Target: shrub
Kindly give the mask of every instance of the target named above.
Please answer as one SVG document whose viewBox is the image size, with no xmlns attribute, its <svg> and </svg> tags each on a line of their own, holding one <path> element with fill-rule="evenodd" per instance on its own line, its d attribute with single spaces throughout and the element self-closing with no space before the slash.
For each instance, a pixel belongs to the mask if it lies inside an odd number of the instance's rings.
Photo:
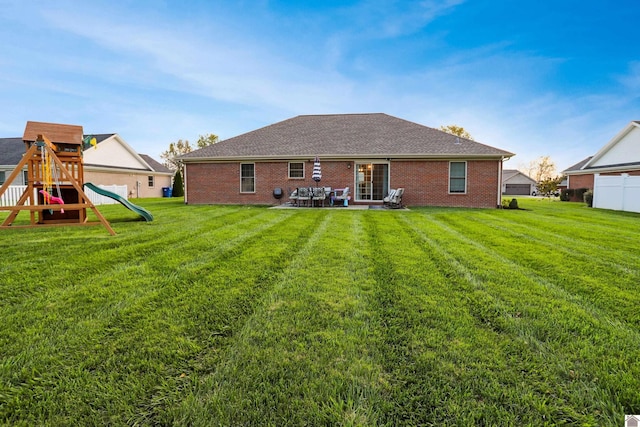
<svg viewBox="0 0 640 427">
<path fill-rule="evenodd" d="M 593 192 L 592 190 L 588 190 L 583 193 L 583 199 L 585 203 L 586 203 L 588 207 L 592 207 L 593 203 Z"/>
<path fill-rule="evenodd" d="M 574 189 L 563 189 L 561 192 L 560 196 L 560 200 L 563 201 L 570 201 L 571 199 L 574 195 Z"/>
<path fill-rule="evenodd" d="M 583 195 L 590 189 L 586 188 L 580 188 L 573 190 L 575 191 L 574 195 L 576 199 L 576 201 L 580 201 L 583 200 Z"/>
<path fill-rule="evenodd" d="M 174 179 L 172 195 L 174 197 L 183 197 L 184 195 L 184 188 L 182 174 L 180 170 L 178 170 L 175 175 Z"/>
<path fill-rule="evenodd" d="M 519 209 L 517 199 L 513 199 L 509 200 L 510 199 L 503 198 L 501 201 L 501 208 L 504 209 Z"/>
</svg>

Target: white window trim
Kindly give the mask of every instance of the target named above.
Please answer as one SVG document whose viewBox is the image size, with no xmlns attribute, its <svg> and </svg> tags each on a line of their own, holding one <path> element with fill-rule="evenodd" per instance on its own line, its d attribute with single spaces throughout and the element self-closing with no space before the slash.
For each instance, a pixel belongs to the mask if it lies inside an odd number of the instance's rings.
<svg viewBox="0 0 640 427">
<path fill-rule="evenodd" d="M 151 188 L 155 188 L 155 176 L 153 175 L 148 175 L 147 178 L 148 187 Z M 152 185 L 149 185 L 150 184 Z"/>
<path fill-rule="evenodd" d="M 288 162 L 288 179 L 299 179 L 304 180 L 305 178 L 305 165 L 304 161 L 299 161 L 301 162 Z M 302 164 L 302 177 L 292 177 L 291 174 L 291 163 Z"/>
<path fill-rule="evenodd" d="M 453 195 L 463 195 L 467 194 L 468 169 L 467 165 L 467 161 L 449 161 L 448 170 L 448 194 Z M 452 192 L 451 189 L 451 164 L 453 163 L 464 163 L 464 192 Z"/>
<path fill-rule="evenodd" d="M 256 192 L 256 170 L 255 163 L 249 162 L 243 162 L 245 163 L 240 163 L 239 174 L 239 187 L 240 193 L 245 194 L 255 194 Z M 243 165 L 247 165 L 249 164 L 253 165 L 253 183 L 254 183 L 253 187 L 254 187 L 253 191 L 243 191 L 242 186 L 242 178 L 243 180 L 242 171 L 242 167 Z"/>
</svg>

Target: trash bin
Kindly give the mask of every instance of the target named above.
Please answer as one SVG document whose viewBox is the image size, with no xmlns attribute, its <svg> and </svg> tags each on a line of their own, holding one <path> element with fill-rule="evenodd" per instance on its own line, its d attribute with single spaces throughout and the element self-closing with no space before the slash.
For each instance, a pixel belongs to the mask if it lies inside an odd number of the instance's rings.
<svg viewBox="0 0 640 427">
<path fill-rule="evenodd" d="M 170 187 L 162 187 L 163 195 L 163 197 L 172 197 L 172 188 Z"/>
</svg>

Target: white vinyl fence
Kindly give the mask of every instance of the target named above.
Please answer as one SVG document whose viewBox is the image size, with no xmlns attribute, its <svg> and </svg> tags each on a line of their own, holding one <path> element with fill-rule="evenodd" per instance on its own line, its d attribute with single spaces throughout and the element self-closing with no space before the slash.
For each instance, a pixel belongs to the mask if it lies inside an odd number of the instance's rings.
<svg viewBox="0 0 640 427">
<path fill-rule="evenodd" d="M 640 176 L 631 176 L 624 174 L 621 176 L 601 176 L 596 173 L 594 181 L 593 207 L 597 208 L 617 210 L 633 212 L 640 212 Z"/>
<path fill-rule="evenodd" d="M 0 196 L 0 206 L 15 206 L 22 195 L 27 186 L 23 185 L 15 185 L 13 186 L 9 186 L 5 193 Z M 91 201 L 95 205 L 115 204 L 118 203 L 116 200 L 100 195 L 86 187 L 83 189 Z M 99 187 L 111 192 L 117 194 L 123 198 L 128 199 L 128 189 L 127 185 L 99 185 Z M 27 200 L 27 205 L 29 204 Z"/>
<path fill-rule="evenodd" d="M 27 187 L 26 185 L 13 185 L 8 187 L 6 191 L 0 197 L 0 206 L 15 206 L 20 198 Z M 28 200 L 25 204 L 29 205 Z"/>
<path fill-rule="evenodd" d="M 94 205 L 98 205 L 115 204 L 119 202 L 111 198 L 106 197 L 101 195 L 86 187 L 84 189 L 85 193 Z M 127 185 L 98 185 L 98 187 L 111 192 L 117 194 L 123 198 L 128 200 L 128 189 Z"/>
</svg>

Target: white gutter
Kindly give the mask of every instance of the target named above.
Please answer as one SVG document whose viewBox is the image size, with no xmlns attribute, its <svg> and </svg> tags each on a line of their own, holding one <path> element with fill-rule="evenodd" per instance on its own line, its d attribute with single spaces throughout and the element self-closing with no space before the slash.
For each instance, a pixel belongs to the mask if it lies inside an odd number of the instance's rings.
<svg viewBox="0 0 640 427">
<path fill-rule="evenodd" d="M 498 184 L 497 203 L 497 207 L 500 207 L 502 204 L 502 175 L 503 167 L 504 155 L 501 159 L 498 171 Z"/>
<path fill-rule="evenodd" d="M 188 200 L 187 198 L 188 194 L 187 183 L 187 165 L 185 164 L 183 164 L 183 169 L 182 173 L 184 192 L 184 203 L 187 204 L 188 204 Z"/>
<path fill-rule="evenodd" d="M 377 154 L 373 155 L 369 154 L 351 155 L 332 155 L 327 154 L 319 156 L 322 161 L 352 161 L 356 159 L 366 158 L 384 160 L 391 159 L 396 161 L 403 160 L 438 160 L 459 159 L 482 160 L 503 160 L 511 157 L 493 155 L 471 154 L 440 154 L 436 155 L 412 154 L 391 154 L 385 155 Z M 192 157 L 179 159 L 184 163 L 205 163 L 228 162 L 249 161 L 253 162 L 266 161 L 293 161 L 298 160 L 302 161 L 307 160 L 313 161 L 316 155 L 274 155 L 272 156 L 230 156 L 208 157 Z"/>
</svg>

